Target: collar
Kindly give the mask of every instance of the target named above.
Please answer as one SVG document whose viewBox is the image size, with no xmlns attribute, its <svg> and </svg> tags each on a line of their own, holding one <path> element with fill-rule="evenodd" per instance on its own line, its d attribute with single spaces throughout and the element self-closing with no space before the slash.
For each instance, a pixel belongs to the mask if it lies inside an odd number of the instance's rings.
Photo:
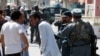
<svg viewBox="0 0 100 56">
<path fill-rule="evenodd" d="M 82 19 L 77 19 L 73 22 L 83 22 Z"/>
</svg>

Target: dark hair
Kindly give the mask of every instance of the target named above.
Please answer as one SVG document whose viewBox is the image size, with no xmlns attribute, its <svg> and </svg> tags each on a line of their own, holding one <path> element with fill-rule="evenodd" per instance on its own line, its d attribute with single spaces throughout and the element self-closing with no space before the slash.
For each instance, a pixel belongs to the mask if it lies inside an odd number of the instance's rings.
<svg viewBox="0 0 100 56">
<path fill-rule="evenodd" d="M 37 12 L 34 12 L 30 14 L 30 17 L 34 17 L 35 19 L 38 18 L 40 20 L 41 19 L 40 16 Z"/>
<path fill-rule="evenodd" d="M 70 11 L 66 11 L 61 14 L 69 17 L 72 17 L 72 13 Z"/>
<path fill-rule="evenodd" d="M 18 20 L 22 14 L 20 11 L 13 11 L 11 14 L 11 19 L 14 20 Z"/>
<path fill-rule="evenodd" d="M 7 5 L 7 9 L 10 9 L 10 5 Z"/>
<path fill-rule="evenodd" d="M 3 10 L 0 10 L 0 14 L 4 13 L 3 12 Z"/>
<path fill-rule="evenodd" d="M 38 5 L 36 5 L 31 8 L 34 9 L 36 11 L 40 10 L 39 9 Z"/>
</svg>

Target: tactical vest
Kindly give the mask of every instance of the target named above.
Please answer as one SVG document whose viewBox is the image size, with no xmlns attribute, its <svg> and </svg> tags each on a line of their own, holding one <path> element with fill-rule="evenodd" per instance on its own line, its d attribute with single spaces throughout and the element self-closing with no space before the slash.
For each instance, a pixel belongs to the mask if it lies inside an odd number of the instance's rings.
<svg viewBox="0 0 100 56">
<path fill-rule="evenodd" d="M 88 26 L 87 23 L 83 22 L 81 23 L 77 22 L 72 30 L 69 35 L 69 45 L 71 46 L 76 45 L 83 45 L 87 43 L 90 43 L 90 34 L 89 36 L 90 31 Z M 79 42 L 83 42 L 81 43 L 79 44 Z M 76 42 L 78 43 L 75 43 Z"/>
</svg>

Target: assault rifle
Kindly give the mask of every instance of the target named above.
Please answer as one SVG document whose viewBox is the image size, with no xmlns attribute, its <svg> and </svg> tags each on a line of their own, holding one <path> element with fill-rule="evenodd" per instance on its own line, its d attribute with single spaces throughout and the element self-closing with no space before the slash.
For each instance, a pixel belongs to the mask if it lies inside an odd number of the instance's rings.
<svg viewBox="0 0 100 56">
<path fill-rule="evenodd" d="M 98 56 L 100 55 L 96 54 L 96 50 L 99 48 L 95 45 L 97 45 L 97 36 L 95 35 L 91 35 L 91 56 Z"/>
</svg>

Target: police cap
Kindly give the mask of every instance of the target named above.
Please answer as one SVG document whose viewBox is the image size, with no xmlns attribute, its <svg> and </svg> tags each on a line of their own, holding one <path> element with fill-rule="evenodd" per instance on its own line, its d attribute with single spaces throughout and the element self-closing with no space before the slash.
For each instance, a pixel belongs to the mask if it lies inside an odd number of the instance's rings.
<svg viewBox="0 0 100 56">
<path fill-rule="evenodd" d="M 76 8 L 71 11 L 72 15 L 77 16 L 81 16 L 82 14 L 82 10 L 78 8 Z"/>
<path fill-rule="evenodd" d="M 68 17 L 66 16 L 71 17 L 72 17 L 72 13 L 70 11 L 66 11 L 62 13 L 62 17 Z"/>
</svg>

